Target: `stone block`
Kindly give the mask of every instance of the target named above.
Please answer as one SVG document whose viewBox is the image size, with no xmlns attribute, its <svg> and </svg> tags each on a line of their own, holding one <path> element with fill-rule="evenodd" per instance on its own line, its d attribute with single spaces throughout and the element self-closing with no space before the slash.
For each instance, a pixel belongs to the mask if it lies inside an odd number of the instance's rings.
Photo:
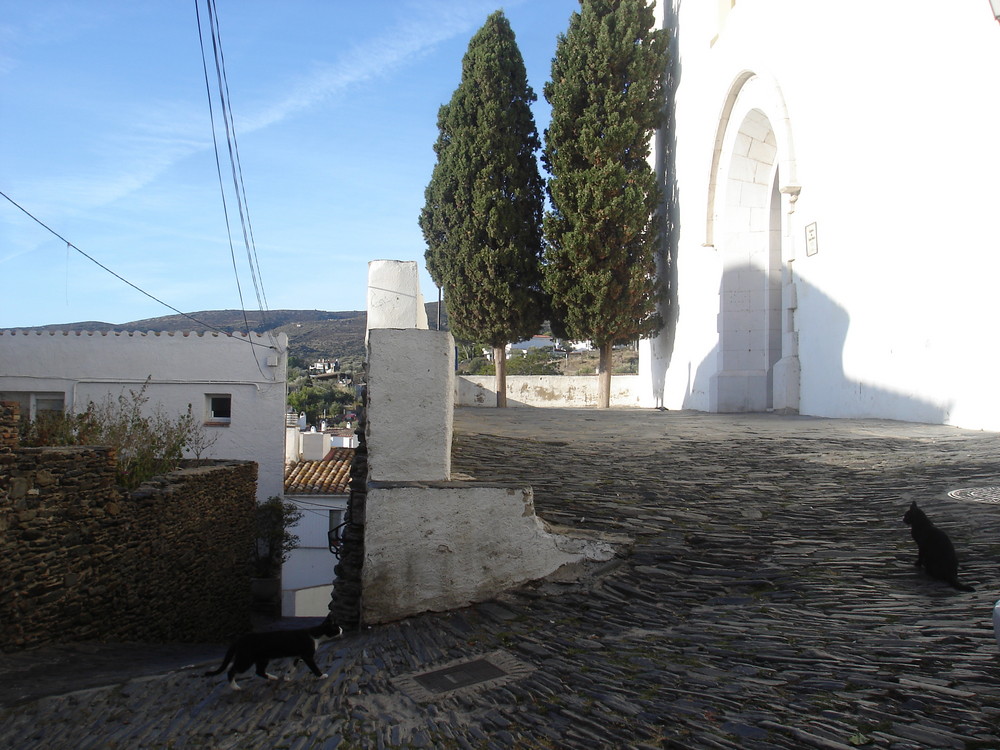
<svg viewBox="0 0 1000 750">
<path fill-rule="evenodd" d="M 368 350 L 368 400 L 366 434 L 369 457 L 369 478 L 373 481 L 444 481 L 450 479 L 454 386 L 454 340 L 449 332 L 412 329 L 371 329 Z"/>
<path fill-rule="evenodd" d="M 387 622 L 426 611 L 442 611 L 489 599 L 514 586 L 549 576 L 564 566 L 578 564 L 588 560 L 607 560 L 614 556 L 614 547 L 606 542 L 552 533 L 544 522 L 535 515 L 531 487 L 515 488 L 459 483 L 372 484 L 368 491 L 364 565 L 362 569 L 362 620 L 367 623 Z"/>
<path fill-rule="evenodd" d="M 413 328 L 428 329 L 428 324 L 424 302 L 419 286 L 418 268 L 415 261 L 377 260 L 369 262 L 367 306 L 367 325 L 369 329 L 382 328 Z"/>
</svg>

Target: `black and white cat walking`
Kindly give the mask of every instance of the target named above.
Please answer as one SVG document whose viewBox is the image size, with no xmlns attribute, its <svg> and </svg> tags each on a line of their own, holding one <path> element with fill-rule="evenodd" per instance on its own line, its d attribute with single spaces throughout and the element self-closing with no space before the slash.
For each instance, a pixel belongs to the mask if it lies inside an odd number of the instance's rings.
<svg viewBox="0 0 1000 750">
<path fill-rule="evenodd" d="M 309 628 L 244 634 L 229 648 L 220 667 L 213 671 L 206 672 L 205 676 L 219 675 L 232 663 L 227 674 L 231 687 L 235 690 L 240 690 L 235 676 L 256 664 L 256 675 L 269 680 L 278 680 L 277 676 L 265 672 L 269 661 L 276 658 L 300 658 L 319 679 L 329 676 L 320 670 L 315 661 L 315 654 L 320 641 L 337 637 L 342 634 L 342 629 L 328 617 L 319 625 Z"/>
</svg>

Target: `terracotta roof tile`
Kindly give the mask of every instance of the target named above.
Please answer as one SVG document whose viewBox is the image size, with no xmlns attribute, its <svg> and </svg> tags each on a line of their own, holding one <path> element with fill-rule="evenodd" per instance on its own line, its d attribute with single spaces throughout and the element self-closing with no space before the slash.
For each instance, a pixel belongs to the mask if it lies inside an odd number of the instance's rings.
<svg viewBox="0 0 1000 750">
<path fill-rule="evenodd" d="M 349 493 L 350 467 L 355 452 L 353 448 L 333 447 L 323 460 L 315 461 L 300 461 L 287 466 L 285 472 L 284 488 L 285 494 L 296 495 L 310 494 L 315 495 L 344 495 Z"/>
</svg>

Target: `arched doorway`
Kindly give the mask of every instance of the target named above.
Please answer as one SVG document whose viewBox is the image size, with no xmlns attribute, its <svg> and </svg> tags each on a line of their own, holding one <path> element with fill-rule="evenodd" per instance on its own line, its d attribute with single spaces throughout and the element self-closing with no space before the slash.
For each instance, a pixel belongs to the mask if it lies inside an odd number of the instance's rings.
<svg viewBox="0 0 1000 750">
<path fill-rule="evenodd" d="M 718 412 L 797 411 L 799 371 L 796 333 L 794 321 L 795 291 L 791 270 L 792 258 L 783 199 L 796 197 L 799 189 L 785 183 L 783 171 L 794 167 L 780 153 L 779 136 L 762 106 L 758 106 L 760 88 L 755 77 L 744 77 L 731 94 L 720 128 L 715 172 L 710 199 L 709 236 L 722 261 L 718 331 L 719 340 L 717 369 L 710 386 L 710 410 Z"/>
</svg>

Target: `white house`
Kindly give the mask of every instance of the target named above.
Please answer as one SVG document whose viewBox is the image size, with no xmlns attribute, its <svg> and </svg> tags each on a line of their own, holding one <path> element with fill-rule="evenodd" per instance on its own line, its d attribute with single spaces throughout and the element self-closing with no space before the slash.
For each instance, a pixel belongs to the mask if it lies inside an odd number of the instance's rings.
<svg viewBox="0 0 1000 750">
<path fill-rule="evenodd" d="M 1000 29 L 988 1 L 892 3 L 848 0 L 834 4 L 804 0 L 722 0 L 718 2 L 658 1 L 658 12 L 673 35 L 667 104 L 673 112 L 653 157 L 666 180 L 670 233 L 666 245 L 676 295 L 667 313 L 677 328 L 642 346 L 640 371 L 645 405 L 719 412 L 786 410 L 817 416 L 888 418 L 1000 430 L 991 343 L 997 313 L 993 286 L 1000 275 L 1000 234 L 997 230 L 1000 164 L 1000 101 L 994 80 L 1000 70 Z"/>
<path fill-rule="evenodd" d="M 34 416 L 41 410 L 83 410 L 90 401 L 96 403 L 141 389 L 148 380 L 145 394 L 151 409 L 160 403 L 167 413 L 183 414 L 190 405 L 195 416 L 200 416 L 212 445 L 202 457 L 252 460 L 258 463 L 258 501 L 283 494 L 286 382 L 288 340 L 286 335 L 234 335 L 185 333 L 0 331 L 0 400 L 19 401 L 24 412 Z"/>
<path fill-rule="evenodd" d="M 287 465 L 285 473 L 285 500 L 296 506 L 302 516 L 290 530 L 298 539 L 297 545 L 282 567 L 281 586 L 281 610 L 283 616 L 325 616 L 329 609 L 335 575 L 337 542 L 347 508 L 351 465 L 356 447 L 331 446 L 327 440 L 326 452 L 318 457 L 302 454 L 294 462 Z M 301 433 L 303 438 L 308 435 L 322 437 L 324 433 Z"/>
</svg>

